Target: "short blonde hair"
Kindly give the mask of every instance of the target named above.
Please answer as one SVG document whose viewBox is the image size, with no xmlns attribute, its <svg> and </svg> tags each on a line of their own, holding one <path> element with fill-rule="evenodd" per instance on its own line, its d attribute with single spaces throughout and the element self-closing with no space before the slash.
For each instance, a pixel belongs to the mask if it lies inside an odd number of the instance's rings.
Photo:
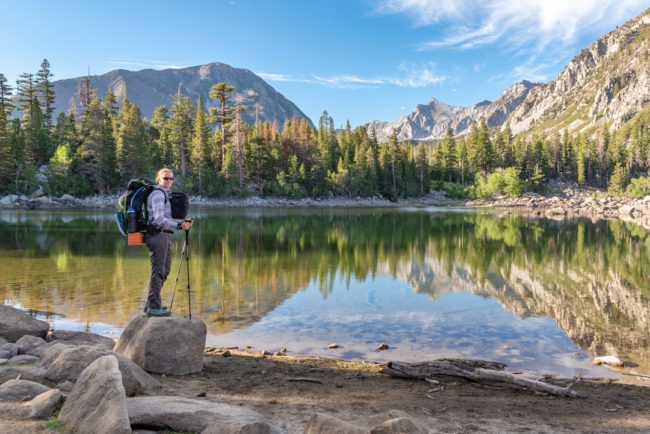
<svg viewBox="0 0 650 434">
<path fill-rule="evenodd" d="M 158 185 L 165 174 L 166 173 L 172 173 L 173 175 L 173 170 L 168 168 L 161 168 L 157 173 L 157 174 L 155 178 L 156 183 L 158 183 Z"/>
</svg>

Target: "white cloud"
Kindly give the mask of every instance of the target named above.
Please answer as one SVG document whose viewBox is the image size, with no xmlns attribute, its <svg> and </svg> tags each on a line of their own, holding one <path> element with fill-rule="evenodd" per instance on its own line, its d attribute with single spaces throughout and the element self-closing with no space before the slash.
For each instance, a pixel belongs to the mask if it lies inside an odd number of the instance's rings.
<svg viewBox="0 0 650 434">
<path fill-rule="evenodd" d="M 337 88 L 364 87 L 370 87 L 385 84 L 385 80 L 378 78 L 364 78 L 348 74 L 343 74 L 330 77 L 313 76 L 314 82 Z"/>
<path fill-rule="evenodd" d="M 478 46 L 497 43 L 511 49 L 537 53 L 557 44 L 565 46 L 575 41 L 578 36 L 598 26 L 600 32 L 610 29 L 637 14 L 647 7 L 647 0 L 495 0 L 379 0 L 374 12 L 381 14 L 404 14 L 411 18 L 415 26 L 432 26 L 441 27 L 446 37 L 421 43 L 420 49 L 424 50 L 445 47 L 468 49 Z"/>
<path fill-rule="evenodd" d="M 399 65 L 395 74 L 385 76 L 367 77 L 363 77 L 352 74 L 340 74 L 327 77 L 328 76 L 313 75 L 309 78 L 292 76 L 291 75 L 259 72 L 255 73 L 265 80 L 287 82 L 297 82 L 315 84 L 333 88 L 342 88 L 349 89 L 375 87 L 390 85 L 402 87 L 409 87 L 418 88 L 440 83 L 448 79 L 444 76 L 438 75 L 435 71 L 435 64 L 431 63 L 420 65 L 415 64 L 407 65 Z"/>
<path fill-rule="evenodd" d="M 256 72 L 256 76 L 257 75 L 266 80 L 273 81 L 288 82 L 295 81 L 293 77 L 289 75 L 281 74 L 268 73 L 260 72 Z"/>
</svg>

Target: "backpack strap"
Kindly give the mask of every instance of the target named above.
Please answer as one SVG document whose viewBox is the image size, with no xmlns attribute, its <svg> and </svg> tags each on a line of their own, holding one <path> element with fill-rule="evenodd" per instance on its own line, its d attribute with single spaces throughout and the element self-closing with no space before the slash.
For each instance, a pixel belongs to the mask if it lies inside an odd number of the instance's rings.
<svg viewBox="0 0 650 434">
<path fill-rule="evenodd" d="M 167 202 L 168 198 L 168 194 L 161 188 L 156 185 L 152 185 L 152 191 L 155 190 L 157 190 L 163 192 L 165 203 Z"/>
</svg>

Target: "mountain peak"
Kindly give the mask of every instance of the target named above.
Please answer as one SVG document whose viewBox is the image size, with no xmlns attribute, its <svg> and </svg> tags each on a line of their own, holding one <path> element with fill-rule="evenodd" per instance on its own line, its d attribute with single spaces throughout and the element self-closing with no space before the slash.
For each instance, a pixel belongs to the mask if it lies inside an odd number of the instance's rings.
<svg viewBox="0 0 650 434">
<path fill-rule="evenodd" d="M 139 107 L 144 117 L 151 118 L 156 107 L 164 105 L 171 107 L 173 100 L 171 96 L 177 93 L 180 83 L 181 95 L 190 97 L 195 104 L 199 95 L 203 96 L 204 108 L 216 107 L 218 102 L 207 97 L 211 87 L 221 81 L 236 87 L 233 96 L 237 95 L 240 99 L 240 103 L 252 108 L 243 112 L 242 118 L 252 125 L 256 119 L 256 103 L 258 120 L 272 122 L 276 119 L 280 124 L 294 116 L 307 119 L 313 125 L 310 119 L 295 105 L 249 69 L 235 68 L 219 61 L 206 64 L 183 68 L 172 68 L 161 70 L 146 69 L 138 71 L 130 71 L 123 69 L 116 69 L 101 75 L 91 76 L 91 87 L 95 88 L 99 97 L 103 97 L 109 88 L 114 92 L 121 103 L 126 87 L 128 99 Z M 55 114 L 69 109 L 69 102 L 72 97 L 77 98 L 79 77 L 54 82 L 57 99 Z"/>
</svg>

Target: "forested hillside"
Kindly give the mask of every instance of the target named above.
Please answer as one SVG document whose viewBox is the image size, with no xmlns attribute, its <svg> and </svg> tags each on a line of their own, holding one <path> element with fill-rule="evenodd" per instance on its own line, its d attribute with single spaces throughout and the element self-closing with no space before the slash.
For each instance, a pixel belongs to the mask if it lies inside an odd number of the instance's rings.
<svg viewBox="0 0 650 434">
<path fill-rule="evenodd" d="M 178 94 L 169 110 L 166 106 L 157 107 L 151 121 L 142 118 L 140 108 L 125 98 L 120 109 L 114 95 L 109 92 L 53 119 L 54 93 L 49 62 L 44 60 L 37 74 L 24 73 L 14 89 L 0 73 L 0 193 L 30 194 L 40 186 L 51 195 L 73 194 L 77 196 L 112 193 L 122 190 L 128 179 L 138 176 L 152 176 L 159 167 L 171 167 L 176 171 L 179 187 L 186 191 L 205 196 L 236 195 L 331 196 L 382 196 L 392 199 L 424 195 L 431 189 L 446 190 L 450 196 L 488 196 L 497 192 L 518 196 L 525 190 L 542 191 L 546 179 L 560 178 L 609 189 L 613 194 L 621 194 L 634 177 L 631 194 L 646 188 L 645 175 L 650 164 L 650 105 L 644 108 L 613 134 L 606 127 L 593 137 L 565 132 L 549 138 L 520 134 L 514 137 L 509 128 L 489 130 L 484 119 L 473 122 L 467 135 L 455 138 L 450 130 L 441 142 L 428 145 L 398 142 L 396 132 L 380 143 L 364 126 L 335 128 L 334 120 L 324 111 L 316 128 L 312 128 L 307 120 L 296 116 L 280 125 L 275 122 L 244 123 L 241 114 L 246 109 L 231 98 L 235 87 L 216 82 L 207 95 L 200 95 L 197 102 Z M 209 98 L 217 101 L 216 107 L 206 112 L 203 102 Z M 17 109 L 23 115 L 19 119 L 12 116 Z"/>
</svg>

